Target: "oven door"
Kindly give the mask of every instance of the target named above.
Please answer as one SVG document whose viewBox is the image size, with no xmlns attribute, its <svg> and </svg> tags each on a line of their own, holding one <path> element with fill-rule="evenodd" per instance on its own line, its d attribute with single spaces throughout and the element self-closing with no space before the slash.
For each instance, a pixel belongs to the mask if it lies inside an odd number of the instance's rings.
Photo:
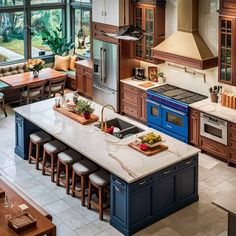
<svg viewBox="0 0 236 236">
<path fill-rule="evenodd" d="M 161 120 L 162 114 L 161 105 L 157 103 L 150 100 L 147 100 L 147 116 L 148 124 L 150 124 L 150 123 L 160 127 L 161 125 Z"/>
<path fill-rule="evenodd" d="M 187 113 L 186 113 L 179 111 L 163 106 L 162 107 L 162 127 L 167 130 L 171 132 L 175 133 L 183 137 L 188 137 L 188 117 Z"/>
</svg>

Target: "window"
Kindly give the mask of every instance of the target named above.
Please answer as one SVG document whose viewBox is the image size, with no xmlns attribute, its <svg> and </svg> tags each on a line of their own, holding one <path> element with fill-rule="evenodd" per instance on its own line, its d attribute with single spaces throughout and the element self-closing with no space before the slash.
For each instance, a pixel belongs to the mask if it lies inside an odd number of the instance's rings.
<svg viewBox="0 0 236 236">
<path fill-rule="evenodd" d="M 92 10 L 91 1 L 89 0 L 85 0 L 77 1 L 79 0 L 72 2 L 72 26 L 73 24 L 72 33 L 72 39 L 74 40 L 75 44 L 75 54 L 76 54 L 81 57 L 85 58 L 89 58 L 91 54 L 91 8 Z"/>
<path fill-rule="evenodd" d="M 5 62 L 9 62 L 17 60 L 21 60 L 24 59 L 24 13 L 22 12 L 13 12 L 9 13 L 0 13 L 0 63 Z"/>
<path fill-rule="evenodd" d="M 62 21 L 62 10 L 60 9 L 53 9 L 51 10 L 42 10 L 32 11 L 31 14 L 31 28 L 33 32 L 32 39 L 32 56 L 33 58 L 41 56 L 47 56 L 52 54 L 49 47 L 47 45 L 43 45 L 42 38 L 42 32 L 45 30 L 53 31 L 58 29 L 56 28 L 60 28 L 60 25 Z"/>
<path fill-rule="evenodd" d="M 52 54 L 49 47 L 42 44 L 42 32 L 46 29 L 51 31 L 62 27 L 62 34 L 66 35 L 65 23 L 66 17 L 66 0 L 0 0 L 0 66 L 4 64 L 14 63 L 35 57 L 42 57 L 47 60 Z"/>
</svg>

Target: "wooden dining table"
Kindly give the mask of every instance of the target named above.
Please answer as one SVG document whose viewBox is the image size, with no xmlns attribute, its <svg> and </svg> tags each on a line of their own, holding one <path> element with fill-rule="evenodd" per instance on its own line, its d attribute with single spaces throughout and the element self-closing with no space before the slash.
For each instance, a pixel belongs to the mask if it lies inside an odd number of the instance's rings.
<svg viewBox="0 0 236 236">
<path fill-rule="evenodd" d="M 0 188 L 5 191 L 6 196 L 11 199 L 14 205 L 11 209 L 7 208 L 4 208 L 4 197 L 0 199 L 0 236 L 45 236 L 43 235 L 52 236 L 56 236 L 56 227 L 51 221 L 51 215 L 45 211 L 32 200 L 27 196 L 16 186 L 9 180 L 0 176 Z M 37 222 L 35 227 L 29 228 L 17 233 L 12 229 L 8 225 L 8 220 L 6 216 L 10 214 L 9 213 L 17 215 L 18 214 L 18 206 L 25 203 L 28 207 L 28 213 L 35 218 Z"/>
<path fill-rule="evenodd" d="M 40 71 L 38 77 L 34 77 L 33 74 L 33 72 L 26 72 L 18 74 L 7 76 L 1 77 L 0 80 L 1 81 L 16 89 L 19 88 L 25 87 L 31 84 L 43 81 L 47 82 L 47 81 L 55 79 L 60 78 L 66 77 L 67 76 L 63 73 L 59 71 L 49 68 L 45 68 Z"/>
</svg>

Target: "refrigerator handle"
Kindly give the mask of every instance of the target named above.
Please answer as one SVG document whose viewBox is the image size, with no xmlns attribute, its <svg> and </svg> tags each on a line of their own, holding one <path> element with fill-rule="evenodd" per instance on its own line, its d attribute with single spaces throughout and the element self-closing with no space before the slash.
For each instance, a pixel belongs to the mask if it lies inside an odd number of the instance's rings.
<svg viewBox="0 0 236 236">
<path fill-rule="evenodd" d="M 103 49 L 101 46 L 100 51 L 100 79 L 102 85 L 103 82 Z"/>
<path fill-rule="evenodd" d="M 103 49 L 103 83 L 107 82 L 106 81 L 106 49 Z"/>
<path fill-rule="evenodd" d="M 93 87 L 99 90 L 112 95 L 116 93 L 114 91 L 110 91 L 101 87 L 97 86 L 98 85 L 93 84 Z"/>
</svg>

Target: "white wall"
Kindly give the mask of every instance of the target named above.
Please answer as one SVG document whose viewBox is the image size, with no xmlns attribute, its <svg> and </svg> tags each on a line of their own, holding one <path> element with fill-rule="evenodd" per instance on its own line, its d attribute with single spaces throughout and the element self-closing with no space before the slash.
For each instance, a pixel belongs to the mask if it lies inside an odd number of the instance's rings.
<svg viewBox="0 0 236 236">
<path fill-rule="evenodd" d="M 184 72 L 180 69 L 175 69 L 167 65 L 167 61 L 165 64 L 158 65 L 158 68 L 164 72 L 166 76 L 168 83 L 188 89 L 209 96 L 209 87 L 213 86 L 218 84 L 218 67 L 202 71 L 199 71 L 206 74 L 206 82 L 205 84 L 203 78 L 191 75 Z M 213 53 L 216 57 L 218 53 L 218 15 L 217 11 L 219 8 L 219 0 L 199 0 L 199 31 L 201 35 Z M 170 36 L 174 32 L 177 30 L 177 0 L 167 0 L 166 9 L 166 37 Z M 223 85 L 223 89 L 236 94 L 236 88 L 231 86 L 227 86 Z M 151 65 L 145 62 L 141 62 L 141 66 L 145 68 L 147 77 L 148 68 L 147 67 Z M 196 69 L 189 68 L 190 72 Z"/>
</svg>

